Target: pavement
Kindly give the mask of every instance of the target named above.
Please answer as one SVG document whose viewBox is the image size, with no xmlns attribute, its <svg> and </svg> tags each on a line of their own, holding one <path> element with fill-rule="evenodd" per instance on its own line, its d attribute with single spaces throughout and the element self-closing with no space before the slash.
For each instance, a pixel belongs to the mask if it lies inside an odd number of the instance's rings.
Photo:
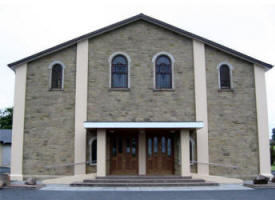
<svg viewBox="0 0 275 200">
<path fill-rule="evenodd" d="M 145 199 L 152 200 L 257 200 L 274 199 L 275 195 L 275 189 L 264 189 L 256 190 L 252 189 L 246 190 L 224 190 L 192 191 L 191 190 L 187 191 L 66 191 L 44 190 L 13 189 L 4 189 L 0 191 L 0 199 L 11 200 L 19 199 L 22 200 L 79 200 L 79 199 L 84 200 L 147 200 Z"/>
</svg>

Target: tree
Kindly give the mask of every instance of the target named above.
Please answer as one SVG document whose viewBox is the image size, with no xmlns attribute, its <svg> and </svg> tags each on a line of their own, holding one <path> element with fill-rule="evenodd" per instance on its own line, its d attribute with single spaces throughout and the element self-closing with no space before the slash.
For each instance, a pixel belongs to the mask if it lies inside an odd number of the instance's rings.
<svg viewBox="0 0 275 200">
<path fill-rule="evenodd" d="M 13 108 L 6 108 L 2 110 L 0 110 L 0 129 L 12 129 L 12 124 L 13 112 Z"/>
<path fill-rule="evenodd" d="M 273 128 L 272 131 L 272 139 L 275 143 L 275 128 Z"/>
</svg>

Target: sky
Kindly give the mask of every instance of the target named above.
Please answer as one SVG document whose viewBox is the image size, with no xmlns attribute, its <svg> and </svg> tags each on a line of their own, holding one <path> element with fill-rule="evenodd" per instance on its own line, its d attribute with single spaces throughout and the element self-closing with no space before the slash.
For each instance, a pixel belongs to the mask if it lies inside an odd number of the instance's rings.
<svg viewBox="0 0 275 200">
<path fill-rule="evenodd" d="M 79 36 L 138 14 L 143 13 L 193 33 L 214 41 L 271 64 L 275 65 L 275 1 L 267 0 L 232 0 L 228 1 L 218 0 L 192 0 L 187 1 L 183 0 L 171 0 L 167 1 L 157 0 L 122 0 L 110 1 L 104 0 L 90 1 L 76 0 L 78 1 L 50 0 L 45 1 L 39 0 L 0 0 L 0 109 L 3 108 L 13 106 L 14 86 L 14 80 L 15 76 L 14 72 L 7 67 L 7 64 Z M 267 97 L 269 120 L 269 129 L 275 128 L 275 67 L 266 73 Z"/>
</svg>

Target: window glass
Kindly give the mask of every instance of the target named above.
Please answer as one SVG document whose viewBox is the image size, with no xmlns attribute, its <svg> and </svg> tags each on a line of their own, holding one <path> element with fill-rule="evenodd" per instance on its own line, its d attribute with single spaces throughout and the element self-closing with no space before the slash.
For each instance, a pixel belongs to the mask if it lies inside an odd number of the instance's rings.
<svg viewBox="0 0 275 200">
<path fill-rule="evenodd" d="M 123 56 L 121 55 L 117 55 L 119 56 L 114 57 L 112 61 L 112 88 L 127 88 L 128 86 L 128 64 L 127 59 Z"/>
<path fill-rule="evenodd" d="M 154 153 L 157 153 L 158 151 L 158 137 L 154 137 Z"/>
<path fill-rule="evenodd" d="M 220 68 L 220 85 L 221 89 L 225 88 L 224 89 L 228 88 L 227 89 L 231 87 L 230 78 L 230 69 L 228 65 L 222 65 Z"/>
<path fill-rule="evenodd" d="M 165 142 L 166 144 L 166 140 L 164 136 L 161 138 L 161 141 L 162 153 L 165 153 L 166 151 L 166 146 Z"/>
<path fill-rule="evenodd" d="M 158 57 L 156 61 L 156 88 L 159 89 L 167 89 L 172 88 L 172 75 L 171 62 L 169 58 L 170 57 L 164 56 L 166 55 L 162 55 Z"/>
<path fill-rule="evenodd" d="M 148 140 L 148 156 L 150 157 L 152 154 L 152 140 L 150 137 Z"/>
<path fill-rule="evenodd" d="M 167 155 L 170 156 L 171 156 L 172 152 L 172 143 L 171 138 L 168 138 L 167 143 Z"/>
<path fill-rule="evenodd" d="M 137 147 L 136 142 L 136 138 L 132 138 L 132 154 L 135 158 L 136 154 L 136 145 Z"/>
<path fill-rule="evenodd" d="M 56 64 L 52 67 L 51 80 L 52 78 L 51 83 L 51 88 L 55 89 L 62 88 L 62 77 L 63 79 L 62 74 L 63 68 L 60 64 Z"/>
<path fill-rule="evenodd" d="M 190 141 L 189 147 L 190 155 L 190 160 L 192 163 L 193 159 L 193 155 L 192 150 L 193 150 L 192 146 L 192 142 Z"/>
<path fill-rule="evenodd" d="M 92 150 L 92 163 L 96 163 L 97 161 L 97 140 L 95 139 L 92 143 L 92 148 L 91 146 Z"/>
</svg>

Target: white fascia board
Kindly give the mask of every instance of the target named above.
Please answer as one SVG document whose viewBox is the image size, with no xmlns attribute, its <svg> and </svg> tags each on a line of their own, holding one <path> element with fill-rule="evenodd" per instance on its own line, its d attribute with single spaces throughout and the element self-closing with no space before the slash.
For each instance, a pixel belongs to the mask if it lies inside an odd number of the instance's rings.
<svg viewBox="0 0 275 200">
<path fill-rule="evenodd" d="M 202 122 L 84 122 L 84 128 L 202 128 L 204 127 L 204 123 Z"/>
</svg>

